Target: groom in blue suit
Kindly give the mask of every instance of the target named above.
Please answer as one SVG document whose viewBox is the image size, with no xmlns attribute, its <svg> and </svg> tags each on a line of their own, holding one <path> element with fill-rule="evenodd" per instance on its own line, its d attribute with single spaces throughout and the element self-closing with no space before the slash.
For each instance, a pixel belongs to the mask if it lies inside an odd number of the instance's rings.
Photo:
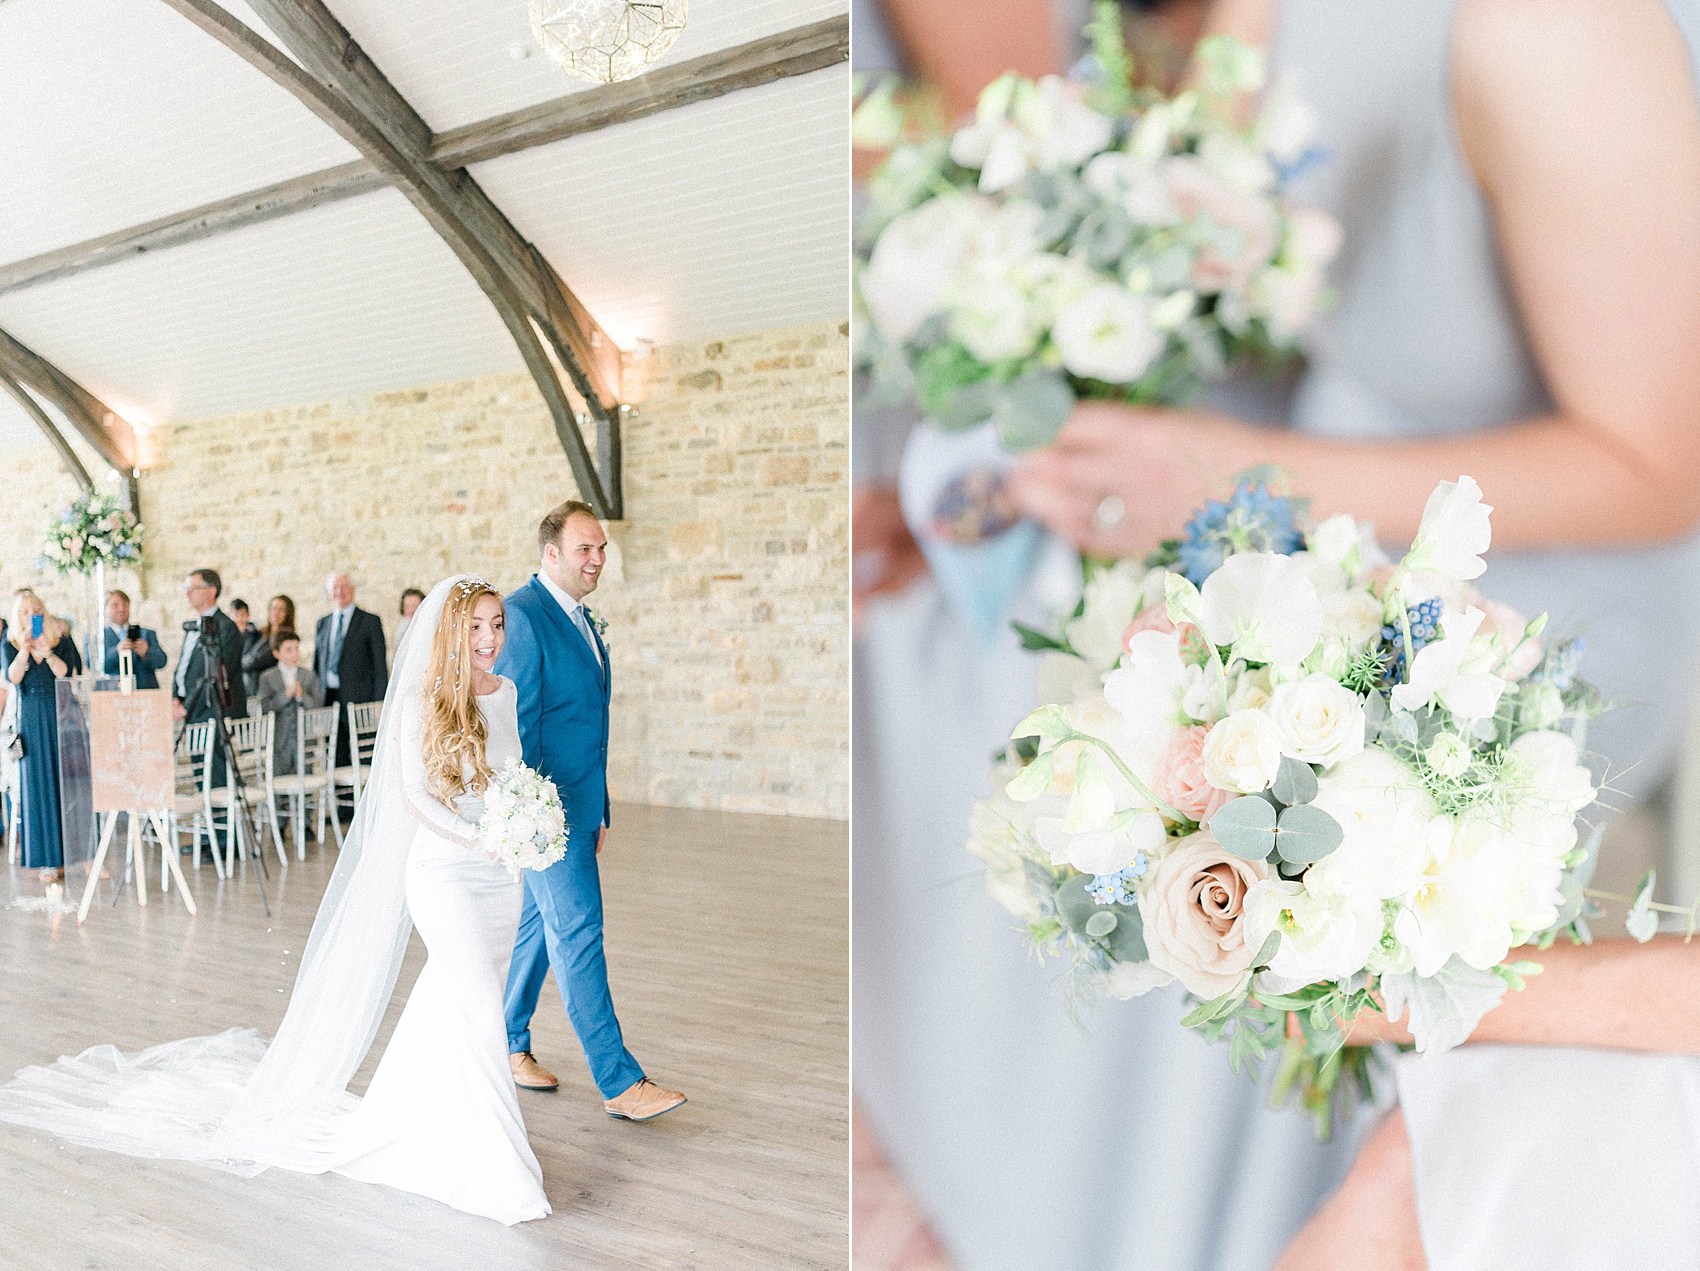
<svg viewBox="0 0 1700 1271">
<path fill-rule="evenodd" d="M 607 983 L 598 859 L 610 820 L 606 778 L 610 683 L 607 651 L 583 600 L 597 585 L 606 557 L 606 536 L 591 507 L 569 500 L 544 517 L 539 528 L 540 568 L 528 583 L 506 598 L 506 640 L 495 669 L 516 683 L 524 762 L 555 782 L 570 826 L 566 857 L 546 870 L 524 872 L 525 898 L 505 996 L 510 1062 L 516 1083 L 527 1089 L 553 1090 L 559 1083 L 532 1055 L 529 1028 L 546 974 L 552 968 L 569 1017 L 610 1116 L 637 1121 L 650 1120 L 686 1102 L 684 1095 L 652 1083 L 625 1047 Z"/>
</svg>

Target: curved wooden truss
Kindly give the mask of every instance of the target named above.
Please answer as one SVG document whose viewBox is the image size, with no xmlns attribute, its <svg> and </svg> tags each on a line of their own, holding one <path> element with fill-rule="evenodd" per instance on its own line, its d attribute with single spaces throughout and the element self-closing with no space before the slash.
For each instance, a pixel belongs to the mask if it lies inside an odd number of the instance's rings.
<svg viewBox="0 0 1700 1271">
<path fill-rule="evenodd" d="M 36 397 L 54 406 L 79 434 L 124 481 L 129 508 L 140 515 L 136 484 L 136 444 L 133 430 L 125 420 L 61 370 L 0 329 L 0 388 L 14 398 L 52 443 L 66 469 L 86 489 L 94 488 L 93 479 Z"/>
</svg>

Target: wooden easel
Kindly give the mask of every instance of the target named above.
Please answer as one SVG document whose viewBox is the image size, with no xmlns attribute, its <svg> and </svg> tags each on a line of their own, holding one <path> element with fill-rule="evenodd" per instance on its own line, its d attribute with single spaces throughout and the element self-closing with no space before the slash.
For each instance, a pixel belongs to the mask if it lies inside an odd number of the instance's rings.
<svg viewBox="0 0 1700 1271">
<path fill-rule="evenodd" d="M 100 747 L 91 742 L 91 752 L 106 751 L 113 766 L 121 770 L 110 779 L 102 772 L 95 784 L 94 809 L 107 817 L 78 910 L 78 924 L 85 922 L 122 813 L 127 821 L 126 857 L 134 863 L 139 905 L 145 908 L 148 902 L 142 827 L 144 817 L 162 846 L 167 867 L 191 916 L 198 912 L 181 870 L 170 822 L 175 810 L 175 784 L 170 762 L 170 730 L 168 721 L 155 721 L 163 724 L 163 766 L 158 772 L 142 772 L 138 764 L 160 757 L 148 754 L 155 748 L 140 738 L 121 738 L 141 743 L 134 746 Z M 135 692 L 132 659 L 128 651 L 120 651 L 120 697 L 143 697 Z M 164 806 L 130 806 L 134 803 L 153 804 L 164 799 Z M 91 735 L 97 712 L 91 701 Z M 115 887 L 114 903 L 122 884 L 121 880 Z"/>
</svg>

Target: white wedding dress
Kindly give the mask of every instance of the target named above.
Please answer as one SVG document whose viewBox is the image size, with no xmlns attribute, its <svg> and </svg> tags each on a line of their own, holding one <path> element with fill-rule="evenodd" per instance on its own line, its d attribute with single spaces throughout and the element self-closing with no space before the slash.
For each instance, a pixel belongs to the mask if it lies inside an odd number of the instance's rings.
<svg viewBox="0 0 1700 1271">
<path fill-rule="evenodd" d="M 251 1027 L 166 1043 L 132 1055 L 101 1045 L 43 1067 L 25 1068 L 0 1089 L 0 1121 L 49 1131 L 75 1143 L 145 1157 L 188 1160 L 248 1176 L 275 1166 L 308 1173 L 332 1172 L 405 1190 L 511 1225 L 551 1213 L 522 1120 L 508 1064 L 502 999 L 523 896 L 521 881 L 476 851 L 476 799 L 462 799 L 459 814 L 428 794 L 422 757 L 420 688 L 445 597 L 464 575 L 440 583 L 421 605 L 397 654 L 368 783 L 314 924 L 284 1021 L 270 1045 Z M 430 954 L 363 1099 L 346 1090 L 375 1038 L 415 926 Z M 506 680 L 478 703 L 488 729 L 487 758 L 495 769 L 520 756 L 515 685 Z"/>
</svg>

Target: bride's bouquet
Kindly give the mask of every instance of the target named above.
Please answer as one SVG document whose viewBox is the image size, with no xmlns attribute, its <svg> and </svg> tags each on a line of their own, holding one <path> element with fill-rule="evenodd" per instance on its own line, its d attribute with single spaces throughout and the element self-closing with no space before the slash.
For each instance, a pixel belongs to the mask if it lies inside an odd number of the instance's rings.
<svg viewBox="0 0 1700 1271">
<path fill-rule="evenodd" d="M 1238 361 L 1290 347 L 1316 308 L 1325 269 L 1341 237 L 1331 217 L 1286 198 L 1285 181 L 1308 157 L 1312 114 L 1286 85 L 1275 85 L 1249 113 L 1245 99 L 1266 87 L 1262 52 L 1230 37 L 1209 37 L 1198 46 L 1198 85 L 1170 98 L 1133 89 L 1114 3 L 1093 20 L 1093 83 L 1003 76 L 981 94 L 974 120 L 950 137 L 905 140 L 889 93 L 876 90 L 858 111 L 858 134 L 883 133 L 895 146 L 868 186 L 868 204 L 857 225 L 856 354 L 882 387 L 918 400 L 931 423 L 950 432 L 994 422 L 1004 447 L 1022 451 L 1049 443 L 1080 396 L 1170 405 L 1188 400 Z"/>
<path fill-rule="evenodd" d="M 1346 1026 L 1364 1010 L 1408 1019 L 1419 1052 L 1436 1053 L 1462 1042 L 1487 1010 L 1537 966 L 1512 959 L 1512 950 L 1568 934 L 1586 939 L 1583 887 L 1593 862 L 1576 824 L 1597 793 L 1579 752 L 1599 695 L 1576 675 L 1581 642 L 1545 640 L 1546 615 L 1527 620 L 1474 589 L 1490 539 L 1489 511 L 1467 475 L 1433 492 L 1411 550 L 1395 564 L 1378 549 L 1371 527 L 1340 515 L 1309 525 L 1302 504 L 1248 478 L 1226 503 L 1211 502 L 1143 564 L 1126 560 L 1095 573 L 1073 615 L 1043 656 L 1039 708 L 1017 726 L 993 777 L 995 793 L 974 808 L 970 850 L 986 861 L 990 893 L 1022 920 L 1037 950 L 1069 960 L 1077 986 L 1125 999 L 1177 981 L 1201 1004 L 1182 1021 L 1212 1040 L 1228 1040 L 1234 1068 L 1284 1050 L 1276 1094 L 1297 1086 L 1324 1131 L 1333 1095 L 1367 1083 L 1367 1050 L 1344 1046 Z"/>
<path fill-rule="evenodd" d="M 516 876 L 523 870 L 545 870 L 564 857 L 568 840 L 565 815 L 554 783 L 519 761 L 510 759 L 490 782 L 483 796 L 483 814 L 479 823 L 479 838 L 484 851 Z"/>
</svg>

